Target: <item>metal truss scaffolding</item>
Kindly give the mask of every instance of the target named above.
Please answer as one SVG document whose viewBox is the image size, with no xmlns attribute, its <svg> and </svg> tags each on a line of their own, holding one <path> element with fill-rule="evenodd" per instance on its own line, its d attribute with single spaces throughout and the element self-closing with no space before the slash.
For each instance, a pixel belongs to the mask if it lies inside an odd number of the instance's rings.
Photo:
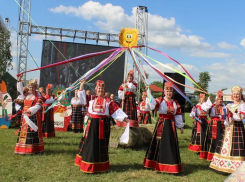
<svg viewBox="0 0 245 182">
<path fill-rule="evenodd" d="M 27 67 L 28 49 L 29 36 L 31 35 L 30 29 L 31 27 L 30 16 L 31 4 L 31 0 L 22 0 L 21 8 L 22 6 L 23 10 L 21 10 L 21 19 L 19 22 L 19 28 L 20 42 L 19 61 L 18 69 L 18 73 L 26 71 Z M 23 79 L 25 83 L 26 81 L 26 74 L 24 74 Z"/>
<path fill-rule="evenodd" d="M 139 6 L 137 7 L 136 18 L 136 28 L 137 28 L 139 32 L 138 45 L 141 46 L 147 46 L 148 34 L 148 11 L 147 7 L 143 6 Z M 134 65 L 133 67 L 135 75 L 135 80 L 137 81 L 138 85 L 136 93 L 136 99 L 139 103 L 141 92 L 140 94 L 141 81 L 139 73 Z M 142 47 L 139 51 L 145 54 L 147 54 L 147 49 Z M 141 63 L 140 57 L 137 57 L 138 61 Z"/>
</svg>

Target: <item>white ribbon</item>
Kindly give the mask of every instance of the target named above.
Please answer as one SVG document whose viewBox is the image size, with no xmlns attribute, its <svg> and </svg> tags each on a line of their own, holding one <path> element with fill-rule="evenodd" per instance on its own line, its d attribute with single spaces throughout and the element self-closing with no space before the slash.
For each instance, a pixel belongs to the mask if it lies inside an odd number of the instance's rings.
<svg viewBox="0 0 245 182">
<path fill-rule="evenodd" d="M 26 122 L 35 132 L 39 129 L 38 128 L 35 123 L 32 122 L 26 114 L 23 115 Z"/>
<path fill-rule="evenodd" d="M 128 122 L 124 132 L 120 138 L 120 143 L 128 144 L 129 140 L 129 122 Z"/>
</svg>

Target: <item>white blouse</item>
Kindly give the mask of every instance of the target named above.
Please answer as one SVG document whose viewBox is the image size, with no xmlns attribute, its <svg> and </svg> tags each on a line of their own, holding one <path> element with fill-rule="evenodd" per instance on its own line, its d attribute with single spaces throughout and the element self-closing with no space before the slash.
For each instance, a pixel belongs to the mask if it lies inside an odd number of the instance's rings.
<svg viewBox="0 0 245 182">
<path fill-rule="evenodd" d="M 126 84 L 128 88 L 125 88 L 125 92 L 130 92 L 135 93 L 136 91 L 136 86 L 132 83 L 134 82 L 127 82 Z M 123 90 L 118 90 L 118 98 L 121 99 L 123 98 Z"/>
<path fill-rule="evenodd" d="M 177 109 L 177 103 L 176 105 L 175 101 L 173 101 L 174 111 L 174 117 L 175 125 L 177 128 L 181 128 L 185 126 L 184 125 L 185 123 L 183 121 L 182 114 L 180 114 L 176 115 Z M 160 104 L 158 111 L 159 114 L 167 114 L 168 110 L 167 104 L 165 100 L 165 96 L 163 100 Z"/>
<path fill-rule="evenodd" d="M 105 107 L 105 112 L 103 113 L 98 113 L 94 111 L 93 110 L 93 104 L 95 100 L 90 100 L 89 103 L 88 112 L 91 114 L 95 115 L 110 116 L 109 112 L 109 106 L 112 101 L 108 102 L 106 102 Z M 128 117 L 119 107 L 111 116 L 113 118 L 121 122 L 126 118 Z M 81 98 L 81 103 L 84 105 L 86 105 L 86 97 L 85 90 L 81 91 L 79 89 L 78 93 L 78 97 Z"/>
</svg>

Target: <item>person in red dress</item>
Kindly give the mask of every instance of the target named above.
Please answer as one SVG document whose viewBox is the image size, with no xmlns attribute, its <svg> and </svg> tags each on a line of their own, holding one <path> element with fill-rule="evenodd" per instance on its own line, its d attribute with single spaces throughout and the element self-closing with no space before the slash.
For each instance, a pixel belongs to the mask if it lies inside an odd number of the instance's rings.
<svg viewBox="0 0 245 182">
<path fill-rule="evenodd" d="M 173 88 L 171 82 L 166 82 L 165 84 L 164 91 L 165 97 L 161 97 L 154 100 L 152 104 L 155 104 L 155 107 L 158 108 L 159 113 L 159 117 L 156 123 L 155 128 L 153 133 L 153 137 L 144 159 L 144 167 L 149 169 L 153 169 L 159 172 L 166 173 L 178 173 L 183 171 L 182 167 L 179 150 L 178 139 L 176 128 L 180 129 L 182 134 L 184 131 L 184 123 L 182 117 L 181 107 L 177 101 L 172 99 L 173 93 Z"/>
<path fill-rule="evenodd" d="M 198 153 L 201 151 L 202 145 L 203 145 L 206 133 L 208 121 L 207 117 L 209 112 L 209 109 L 204 108 L 205 102 L 206 104 L 206 99 L 205 94 L 200 93 L 199 103 L 195 106 L 193 107 L 191 112 L 190 115 L 193 118 L 195 118 L 195 120 L 193 123 L 192 134 L 191 141 L 188 147 L 188 150 L 194 152 Z"/>
<path fill-rule="evenodd" d="M 44 113 L 52 104 L 55 100 L 56 99 L 54 95 L 52 95 L 52 84 L 48 84 L 46 88 L 46 95 L 45 93 L 44 97 L 46 100 L 43 104 L 42 121 L 42 125 L 43 137 L 47 138 L 54 137 L 55 137 L 54 119 L 54 113 L 53 108 L 51 108 L 45 113 Z"/>
<path fill-rule="evenodd" d="M 128 115 L 129 123 L 130 127 L 138 127 L 137 111 L 137 107 L 136 102 L 135 95 L 137 87 L 137 83 L 134 80 L 134 71 L 132 70 L 130 70 L 127 76 L 127 81 L 120 86 L 118 92 L 118 98 L 121 99 L 122 99 L 120 105 L 120 106 L 124 112 Z M 117 124 L 117 126 L 122 127 L 126 127 L 127 123 L 118 121 Z"/>
<path fill-rule="evenodd" d="M 151 115 L 150 111 L 152 110 L 150 107 L 149 98 L 147 98 L 147 92 L 143 92 L 142 95 L 142 100 L 138 105 L 137 110 L 138 116 L 138 120 L 139 124 L 150 124 L 152 123 L 151 119 Z"/>
<path fill-rule="evenodd" d="M 104 81 L 98 80 L 97 79 L 95 92 L 97 97 L 89 101 L 88 113 L 89 115 L 86 128 L 84 131 L 84 135 L 81 140 L 79 145 L 78 152 L 75 159 L 75 165 L 79 166 L 81 171 L 85 173 L 93 173 L 104 172 L 109 170 L 109 156 L 108 149 L 110 134 L 110 123 L 109 118 L 110 116 L 122 122 L 123 121 L 128 122 L 127 116 L 119 107 L 115 102 L 110 100 L 109 98 L 105 98 L 105 85 Z M 87 103 L 84 89 L 84 85 L 85 81 L 82 81 L 80 87 L 78 94 L 84 104 Z"/>
<path fill-rule="evenodd" d="M 15 154 L 26 154 L 43 153 L 44 151 L 43 135 L 42 130 L 41 120 L 41 116 L 39 111 L 42 107 L 42 105 L 45 100 L 42 96 L 38 91 L 36 91 L 37 87 L 37 83 L 35 82 L 30 84 L 29 88 L 29 92 L 25 97 L 24 102 L 24 106 L 22 114 L 22 120 L 20 128 L 18 134 L 17 142 L 15 148 Z M 21 80 L 22 75 L 18 78 L 17 89 L 23 97 L 24 96 L 23 91 L 23 86 Z"/>
</svg>

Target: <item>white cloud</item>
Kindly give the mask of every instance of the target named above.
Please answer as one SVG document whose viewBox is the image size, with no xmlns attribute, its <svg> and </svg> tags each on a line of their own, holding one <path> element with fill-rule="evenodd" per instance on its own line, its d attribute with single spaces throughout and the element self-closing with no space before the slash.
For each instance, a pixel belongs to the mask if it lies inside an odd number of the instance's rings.
<svg viewBox="0 0 245 182">
<path fill-rule="evenodd" d="M 101 3 L 93 1 L 89 1 L 77 7 L 60 5 L 54 8 L 50 8 L 49 10 L 54 13 L 66 13 L 64 14 L 80 17 L 86 20 L 92 20 L 95 25 L 101 30 L 105 32 L 112 32 L 114 33 L 119 31 L 121 27 L 135 27 L 136 7 L 132 8 L 132 12 L 130 15 L 125 13 L 124 9 L 120 6 L 115 6 L 110 3 L 103 5 Z M 154 14 L 148 13 L 148 27 L 149 43 L 155 44 L 157 46 L 167 48 L 193 48 L 205 50 L 210 49 L 210 43 L 204 42 L 202 37 L 195 35 L 190 35 L 188 36 L 182 33 L 181 26 L 177 25 L 174 17 L 169 18 L 165 18 L 161 16 Z"/>
<path fill-rule="evenodd" d="M 36 41 L 41 41 L 45 40 L 45 35 L 43 35 L 35 34 L 36 35 L 32 35 L 30 38 L 31 40 Z M 46 40 L 48 40 L 61 41 L 60 37 L 58 36 L 47 36 Z M 67 38 L 62 37 L 62 41 L 63 41 L 67 39 Z"/>
<path fill-rule="evenodd" d="M 189 54 L 189 56 L 194 57 L 198 57 L 213 58 L 227 58 L 231 56 L 232 55 L 228 53 L 218 52 L 212 52 L 200 51 L 196 51 L 198 52 L 193 52 Z"/>
<path fill-rule="evenodd" d="M 228 88 L 230 91 L 230 88 L 236 85 L 238 85 L 244 88 L 245 86 L 245 84 L 244 79 L 242 75 L 245 75 L 245 63 L 241 64 L 240 64 L 233 59 L 228 59 L 227 62 L 223 63 L 215 63 L 209 66 L 204 67 L 211 72 L 211 79 L 210 88 L 212 92 L 214 92 L 223 88 Z"/>
<path fill-rule="evenodd" d="M 17 46 L 17 33 L 15 32 L 11 32 L 11 38 L 10 36 L 11 46 L 11 53 L 12 57 L 17 57 L 18 54 L 17 54 L 19 50 L 19 46 Z"/>
<path fill-rule="evenodd" d="M 231 50 L 239 49 L 238 46 L 234 45 L 224 42 L 218 42 L 217 44 L 218 48 L 222 49 L 226 49 Z"/>
<path fill-rule="evenodd" d="M 243 41 L 240 42 L 240 45 L 244 47 L 245 50 L 245 38 L 241 40 Z"/>
</svg>

